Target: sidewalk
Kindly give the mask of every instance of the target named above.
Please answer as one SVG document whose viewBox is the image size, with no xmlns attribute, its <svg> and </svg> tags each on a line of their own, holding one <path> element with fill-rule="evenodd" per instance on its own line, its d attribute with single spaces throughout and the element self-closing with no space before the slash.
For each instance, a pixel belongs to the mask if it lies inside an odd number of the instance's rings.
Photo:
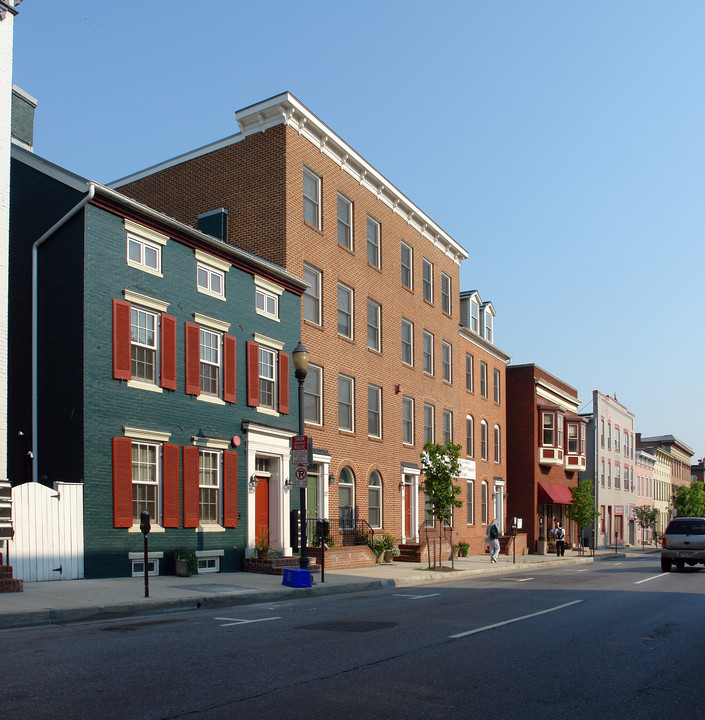
<svg viewBox="0 0 705 720">
<path fill-rule="evenodd" d="M 497 564 L 490 564 L 487 554 L 455 559 L 455 572 L 426 570 L 428 563 L 403 563 L 379 564 L 374 567 L 325 571 L 325 583 L 319 575 L 314 575 L 312 588 L 291 588 L 283 585 L 281 576 L 239 572 L 195 575 L 188 578 L 173 576 L 149 576 L 150 598 L 144 597 L 144 578 L 114 578 L 89 580 L 25 582 L 24 592 L 0 594 L 0 629 L 109 619 L 181 610 L 208 609 L 396 587 L 405 587 L 443 581 L 459 580 L 471 576 L 533 571 L 537 569 L 626 557 L 624 551 L 616 553 L 602 552 L 593 557 L 568 551 L 565 557 L 529 555 L 517 557 L 514 564 L 511 556 L 500 556 Z M 643 555 L 641 549 L 629 549 L 628 555 Z M 447 560 L 443 563 L 448 569 L 451 563 Z"/>
</svg>

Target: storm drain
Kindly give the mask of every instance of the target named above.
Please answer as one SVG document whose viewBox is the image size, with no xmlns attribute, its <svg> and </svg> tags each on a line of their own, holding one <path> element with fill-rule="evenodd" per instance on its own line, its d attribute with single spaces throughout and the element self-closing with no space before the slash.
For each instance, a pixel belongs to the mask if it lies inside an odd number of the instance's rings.
<svg viewBox="0 0 705 720">
<path fill-rule="evenodd" d="M 296 629 L 303 630 L 312 630 L 363 633 L 377 630 L 381 630 L 395 627 L 397 623 L 378 621 L 331 621 L 296 627 Z"/>
</svg>

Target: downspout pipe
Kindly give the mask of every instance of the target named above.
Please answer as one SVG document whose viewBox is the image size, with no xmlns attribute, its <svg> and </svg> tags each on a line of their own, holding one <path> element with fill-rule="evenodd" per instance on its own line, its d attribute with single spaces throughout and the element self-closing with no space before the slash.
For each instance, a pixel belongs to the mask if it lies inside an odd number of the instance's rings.
<svg viewBox="0 0 705 720">
<path fill-rule="evenodd" d="M 88 186 L 88 191 L 81 201 L 70 210 L 37 240 L 33 243 L 32 250 L 32 469 L 32 478 L 34 483 L 38 483 L 38 252 L 40 247 L 57 231 L 86 206 L 94 197 L 96 190 L 96 185 L 91 182 Z"/>
</svg>

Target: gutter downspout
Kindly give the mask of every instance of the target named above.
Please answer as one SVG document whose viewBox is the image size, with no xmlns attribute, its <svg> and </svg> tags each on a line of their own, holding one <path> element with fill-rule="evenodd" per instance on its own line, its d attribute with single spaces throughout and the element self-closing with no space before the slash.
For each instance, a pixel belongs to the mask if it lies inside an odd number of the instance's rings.
<svg viewBox="0 0 705 720">
<path fill-rule="evenodd" d="M 82 200 L 60 219 L 35 242 L 32 247 L 32 470 L 32 478 L 34 483 L 38 483 L 38 251 L 40 246 L 93 199 L 97 188 L 91 181 L 88 185 L 88 192 Z"/>
</svg>

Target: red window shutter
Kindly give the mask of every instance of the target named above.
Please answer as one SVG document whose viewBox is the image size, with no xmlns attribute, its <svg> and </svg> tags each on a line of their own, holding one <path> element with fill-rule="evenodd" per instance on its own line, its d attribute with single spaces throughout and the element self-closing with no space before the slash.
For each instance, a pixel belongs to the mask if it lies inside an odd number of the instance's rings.
<svg viewBox="0 0 705 720">
<path fill-rule="evenodd" d="M 177 341 L 176 337 L 177 327 L 177 322 L 175 317 L 161 313 L 161 386 L 166 389 L 172 390 L 176 390 L 177 386 L 177 362 L 176 349 Z"/>
<path fill-rule="evenodd" d="M 187 322 L 185 326 L 185 394 L 200 395 L 200 326 L 196 324 Z"/>
<path fill-rule="evenodd" d="M 162 527 L 179 527 L 179 446 L 171 444 L 163 444 L 163 508 Z"/>
<path fill-rule="evenodd" d="M 290 358 L 288 354 L 280 351 L 278 355 L 278 385 L 279 389 L 278 408 L 279 412 L 283 414 L 289 414 L 290 408 L 290 388 L 289 365 Z"/>
<path fill-rule="evenodd" d="M 230 335 L 223 334 L 224 382 L 224 388 L 223 399 L 227 402 L 236 403 L 236 338 Z"/>
<path fill-rule="evenodd" d="M 114 527 L 119 528 L 128 528 L 132 526 L 132 441 L 128 438 L 114 437 L 112 442 L 113 460 L 113 505 Z"/>
<path fill-rule="evenodd" d="M 224 451 L 224 468 L 223 472 L 224 480 L 223 484 L 224 502 L 224 526 L 234 528 L 238 525 L 237 494 L 238 472 L 238 456 L 236 452 L 228 451 Z"/>
<path fill-rule="evenodd" d="M 247 341 L 247 404 L 254 407 L 259 406 L 259 344 L 252 341 Z"/>
<path fill-rule="evenodd" d="M 129 302 L 113 298 L 113 378 L 123 380 L 131 380 L 131 306 Z"/>
<path fill-rule="evenodd" d="M 183 447 L 183 527 L 198 527 L 199 523 L 199 494 L 198 481 L 199 449 L 196 447 Z"/>
</svg>

